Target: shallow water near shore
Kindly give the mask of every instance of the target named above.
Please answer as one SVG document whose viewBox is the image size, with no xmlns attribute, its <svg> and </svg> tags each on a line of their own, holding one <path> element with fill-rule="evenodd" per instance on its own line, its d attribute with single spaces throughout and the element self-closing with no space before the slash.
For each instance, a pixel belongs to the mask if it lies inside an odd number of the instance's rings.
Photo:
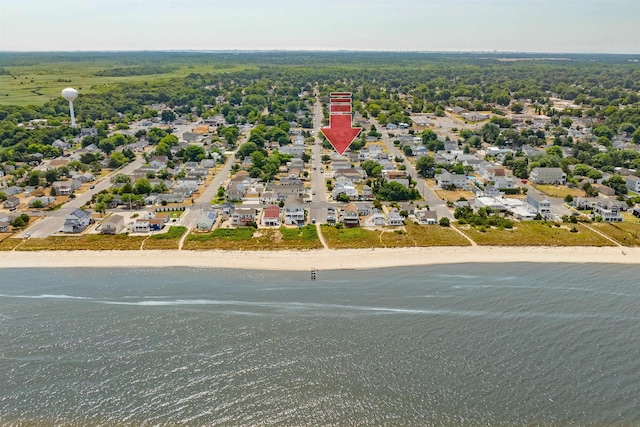
<svg viewBox="0 0 640 427">
<path fill-rule="evenodd" d="M 0 279 L 0 424 L 9 425 L 25 422 L 86 425 L 147 424 L 156 425 L 479 425 L 636 425 L 640 423 L 640 276 L 637 265 L 517 264 L 460 264 L 358 271 L 318 271 L 316 280 L 310 280 L 310 273 L 212 269 L 5 269 Z"/>
</svg>

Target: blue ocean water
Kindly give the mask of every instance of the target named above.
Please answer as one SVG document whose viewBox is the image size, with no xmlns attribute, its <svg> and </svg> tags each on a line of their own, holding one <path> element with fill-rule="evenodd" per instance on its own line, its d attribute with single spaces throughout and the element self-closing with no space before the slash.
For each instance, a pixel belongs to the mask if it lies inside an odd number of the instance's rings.
<svg viewBox="0 0 640 427">
<path fill-rule="evenodd" d="M 274 272 L 213 269 L 12 269 L 0 271 L 0 424 L 147 425 L 550 425 L 640 425 L 640 272 L 634 265 L 522 264 L 466 264 L 358 271 L 319 271 L 314 282 L 307 272 Z"/>
</svg>

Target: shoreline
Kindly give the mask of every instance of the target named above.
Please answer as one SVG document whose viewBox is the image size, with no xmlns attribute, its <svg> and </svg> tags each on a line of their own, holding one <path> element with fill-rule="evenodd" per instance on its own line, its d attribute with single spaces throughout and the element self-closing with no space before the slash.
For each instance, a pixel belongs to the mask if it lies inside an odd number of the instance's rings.
<svg viewBox="0 0 640 427">
<path fill-rule="evenodd" d="M 0 253 L 0 269 L 17 268 L 146 268 L 180 267 L 282 271 L 336 270 L 360 270 L 427 265 L 473 263 L 514 263 L 519 262 L 542 263 L 565 263 L 640 264 L 640 247 L 518 247 L 496 246 L 474 246 L 466 247 L 378 248 L 374 249 L 346 249 L 338 250 L 324 249 L 304 251 L 234 251 L 212 250 L 207 251 L 165 250 L 133 251 L 10 251 Z"/>
</svg>

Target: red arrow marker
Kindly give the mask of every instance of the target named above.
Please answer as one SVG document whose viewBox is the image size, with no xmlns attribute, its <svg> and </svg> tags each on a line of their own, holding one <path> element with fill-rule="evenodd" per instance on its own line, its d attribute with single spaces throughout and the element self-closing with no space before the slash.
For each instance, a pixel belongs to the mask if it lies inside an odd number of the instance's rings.
<svg viewBox="0 0 640 427">
<path fill-rule="evenodd" d="M 332 98 L 330 102 L 341 104 L 340 106 L 336 105 L 330 105 L 330 126 L 327 128 L 321 128 L 320 130 L 326 137 L 337 152 L 342 155 L 360 132 L 362 128 L 353 128 L 352 125 L 350 98 L 349 99 L 348 109 L 346 109 L 344 96 L 350 96 L 350 93 L 331 93 Z M 339 96 L 341 98 L 333 98 Z"/>
</svg>

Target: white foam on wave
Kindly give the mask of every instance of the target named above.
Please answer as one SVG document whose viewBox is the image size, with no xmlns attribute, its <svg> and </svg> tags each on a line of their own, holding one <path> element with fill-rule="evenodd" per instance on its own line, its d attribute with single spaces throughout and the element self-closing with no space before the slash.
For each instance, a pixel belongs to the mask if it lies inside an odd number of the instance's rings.
<svg viewBox="0 0 640 427">
<path fill-rule="evenodd" d="M 54 294 L 30 295 L 14 295 L 0 294 L 0 297 L 9 298 L 32 299 L 50 299 L 73 300 L 93 300 L 93 298 L 87 297 L 73 296 L 62 294 L 58 295 Z"/>
</svg>

